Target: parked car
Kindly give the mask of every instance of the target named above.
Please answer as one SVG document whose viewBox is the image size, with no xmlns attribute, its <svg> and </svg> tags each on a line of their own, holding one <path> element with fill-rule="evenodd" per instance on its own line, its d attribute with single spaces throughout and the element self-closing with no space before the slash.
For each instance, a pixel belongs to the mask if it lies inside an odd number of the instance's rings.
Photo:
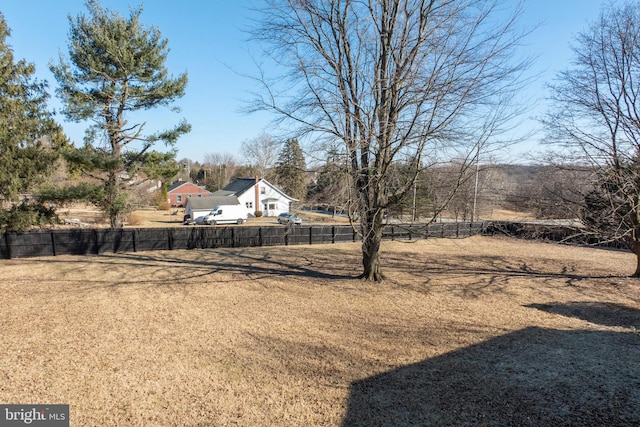
<svg viewBox="0 0 640 427">
<path fill-rule="evenodd" d="M 211 225 L 205 220 L 206 216 L 199 216 L 198 218 L 197 216 L 193 223 L 197 225 Z"/>
<path fill-rule="evenodd" d="M 291 213 L 281 213 L 277 218 L 278 223 L 281 224 L 285 224 L 288 222 L 288 218 L 294 214 Z"/>
<path fill-rule="evenodd" d="M 299 225 L 303 222 L 302 221 L 300 217 L 294 214 L 290 213 L 283 213 L 278 216 L 278 223 L 287 225 L 288 224 L 292 224 Z"/>
</svg>

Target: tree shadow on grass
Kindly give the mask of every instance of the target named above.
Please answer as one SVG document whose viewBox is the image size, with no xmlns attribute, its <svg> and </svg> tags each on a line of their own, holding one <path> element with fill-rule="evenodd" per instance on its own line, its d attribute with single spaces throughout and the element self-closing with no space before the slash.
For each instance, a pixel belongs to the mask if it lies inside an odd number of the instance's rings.
<svg viewBox="0 0 640 427">
<path fill-rule="evenodd" d="M 216 274 L 230 274 L 253 280 L 264 278 L 277 278 L 284 280 L 295 278 L 308 278 L 324 280 L 356 279 L 353 269 L 343 265 L 336 265 L 335 256 L 345 259 L 349 254 L 335 251 L 330 254 L 312 254 L 308 256 L 305 252 L 300 250 L 278 251 L 260 251 L 253 249 L 227 249 L 223 251 L 216 250 L 188 251 L 186 256 L 176 256 L 176 252 L 110 253 L 91 257 L 91 263 L 103 265 L 111 273 L 108 281 L 101 277 L 83 278 L 82 283 L 86 285 L 101 286 L 107 285 L 111 287 L 141 283 L 138 274 L 150 283 L 157 285 L 177 285 L 200 279 L 216 280 Z M 49 258 L 46 262 L 54 264 L 59 262 L 67 268 L 70 264 L 68 260 Z M 86 262 L 86 258 L 78 258 L 79 262 Z"/>
<path fill-rule="evenodd" d="M 177 265 L 183 268 L 198 270 L 199 268 L 212 269 L 217 272 L 237 273 L 249 276 L 254 279 L 271 276 L 290 277 L 303 277 L 321 279 L 351 279 L 355 277 L 351 270 L 339 269 L 336 263 L 336 256 L 342 259 L 346 254 L 336 251 L 331 254 L 315 254 L 308 255 L 302 250 L 289 249 L 271 252 L 252 249 L 228 249 L 223 252 L 218 250 L 204 251 L 199 257 L 186 259 L 173 257 L 162 258 L 139 254 L 121 254 L 120 258 L 148 261 L 158 261 Z"/>
<path fill-rule="evenodd" d="M 565 331 L 530 327 L 478 344 L 351 383 L 347 411 L 342 426 L 550 426 L 619 426 L 640 425 L 640 338 L 637 334 L 602 331 Z"/>
<path fill-rule="evenodd" d="M 417 254 L 405 254 L 386 254 L 387 264 L 397 271 L 410 274 L 417 279 L 410 287 L 420 290 L 438 290 L 465 297 L 473 298 L 488 294 L 501 293 L 508 293 L 513 285 L 530 286 L 538 289 L 542 286 L 556 287 L 561 286 L 573 287 L 579 291 L 581 283 L 596 280 L 613 286 L 625 276 L 614 275 L 601 270 L 583 271 L 581 264 L 552 258 L 547 259 L 541 258 L 533 260 L 515 256 L 472 255 L 436 255 L 425 258 Z"/>
</svg>

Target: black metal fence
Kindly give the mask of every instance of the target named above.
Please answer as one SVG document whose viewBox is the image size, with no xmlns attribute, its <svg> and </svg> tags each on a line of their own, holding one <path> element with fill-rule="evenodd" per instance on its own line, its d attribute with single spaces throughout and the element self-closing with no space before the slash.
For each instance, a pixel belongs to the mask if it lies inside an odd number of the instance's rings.
<svg viewBox="0 0 640 427">
<path fill-rule="evenodd" d="M 490 235 L 505 235 L 524 239 L 557 242 L 570 245 L 591 246 L 618 249 L 630 249 L 632 243 L 627 239 L 606 239 L 599 235 L 588 233 L 577 224 L 571 225 L 549 223 L 521 222 L 494 221 L 487 224 L 483 234 Z"/>
<path fill-rule="evenodd" d="M 156 250 L 223 248 L 267 246 L 335 243 L 356 241 L 360 238 L 350 225 L 312 225 L 310 226 L 238 226 L 151 228 L 42 230 L 26 232 L 8 232 L 3 235 L 0 245 L 0 257 L 5 259 L 44 256 L 100 254 L 107 252 L 138 252 Z M 382 238 L 390 240 L 429 238 L 460 238 L 482 233 L 487 227 L 487 223 L 478 222 L 472 223 L 398 224 L 385 226 Z"/>
</svg>

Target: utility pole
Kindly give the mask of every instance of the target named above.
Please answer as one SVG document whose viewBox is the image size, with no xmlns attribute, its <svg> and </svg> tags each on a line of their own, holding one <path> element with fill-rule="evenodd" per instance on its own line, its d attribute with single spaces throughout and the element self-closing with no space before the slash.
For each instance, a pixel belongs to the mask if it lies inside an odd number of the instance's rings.
<svg viewBox="0 0 640 427">
<path fill-rule="evenodd" d="M 471 219 L 471 223 L 475 223 L 474 222 L 476 218 L 476 212 L 477 198 L 478 190 L 479 168 L 479 156 L 480 146 L 478 146 L 478 149 L 476 157 L 476 166 L 474 184 L 474 192 L 472 208 Z"/>
<path fill-rule="evenodd" d="M 413 190 L 413 194 L 412 213 L 412 222 L 415 222 L 417 218 L 416 211 L 416 201 L 417 183 L 415 179 L 414 181 Z"/>
</svg>

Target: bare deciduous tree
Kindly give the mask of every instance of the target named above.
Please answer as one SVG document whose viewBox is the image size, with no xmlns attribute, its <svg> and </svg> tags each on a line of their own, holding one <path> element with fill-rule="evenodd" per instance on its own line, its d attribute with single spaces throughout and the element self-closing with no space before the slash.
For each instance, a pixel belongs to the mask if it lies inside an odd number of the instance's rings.
<svg viewBox="0 0 640 427">
<path fill-rule="evenodd" d="M 519 84 L 518 78 L 526 61 L 514 61 L 514 50 L 522 35 L 515 30 L 515 19 L 520 11 L 505 15 L 505 9 L 498 9 L 499 0 L 269 0 L 253 36 L 265 46 L 265 52 L 288 72 L 275 79 L 259 78 L 265 90 L 254 103 L 256 109 L 269 109 L 278 113 L 282 119 L 297 124 L 300 134 L 314 136 L 317 145 L 323 136 L 328 143 L 342 142 L 346 156 L 358 226 L 363 238 L 362 250 L 363 278 L 376 281 L 383 279 L 379 254 L 386 211 L 412 190 L 415 178 L 425 164 L 434 165 L 448 158 L 464 159 L 460 173 L 464 175 L 481 147 L 489 145 L 512 115 L 504 106 Z M 395 161 L 410 165 L 413 172 L 391 190 L 387 184 L 391 167 Z"/>
<path fill-rule="evenodd" d="M 236 159 L 232 154 L 226 153 L 207 153 L 204 157 L 204 163 L 202 167 L 203 174 L 202 179 L 205 185 L 209 191 L 215 191 L 219 190 L 229 183 L 231 178 L 235 174 L 238 163 Z"/>
<path fill-rule="evenodd" d="M 310 191 L 308 203 L 332 212 L 334 216 L 338 213 L 348 212 L 349 207 L 350 193 L 349 176 L 344 165 L 344 157 L 337 152 L 331 152 L 325 164 L 318 168 L 316 177 Z"/>
<path fill-rule="evenodd" d="M 583 208 L 586 194 L 594 188 L 590 181 L 593 172 L 590 168 L 573 165 L 552 164 L 551 165 L 539 166 L 522 166 L 514 167 L 521 171 L 521 176 L 512 182 L 512 188 L 505 197 L 506 204 L 516 211 L 525 212 L 537 219 L 552 220 L 574 220 L 579 218 L 581 209 Z"/>
<path fill-rule="evenodd" d="M 595 173 L 594 187 L 585 200 L 586 205 L 582 218 L 587 231 L 607 240 L 627 241 L 638 261 L 636 270 L 632 276 L 640 277 L 640 116 L 639 104 L 640 88 L 640 3 L 630 2 L 621 5 L 610 4 L 603 9 L 599 18 L 578 36 L 574 48 L 573 67 L 559 74 L 557 82 L 552 88 L 556 108 L 546 119 L 550 140 L 567 147 L 566 156 L 575 162 L 590 167 Z"/>
<path fill-rule="evenodd" d="M 279 144 L 268 134 L 263 132 L 257 137 L 243 141 L 241 145 L 241 152 L 251 166 L 256 166 L 259 174 L 261 178 L 268 178 L 269 170 L 274 167 L 279 154 Z"/>
</svg>

